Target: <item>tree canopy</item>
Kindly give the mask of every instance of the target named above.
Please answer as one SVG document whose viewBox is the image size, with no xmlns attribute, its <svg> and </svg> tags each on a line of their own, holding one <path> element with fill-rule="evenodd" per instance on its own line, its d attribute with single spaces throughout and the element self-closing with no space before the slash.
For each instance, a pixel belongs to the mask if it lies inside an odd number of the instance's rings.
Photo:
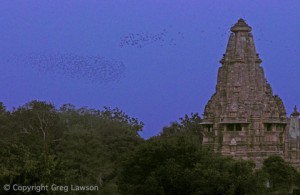
<svg viewBox="0 0 300 195">
<path fill-rule="evenodd" d="M 76 109 L 74 105 L 68 104 L 63 105 L 60 109 L 56 109 L 52 104 L 45 102 L 34 100 L 11 111 L 7 111 L 4 105 L 0 103 L 0 131 L 1 135 L 0 145 L 1 149 L 0 168 L 0 182 L 12 185 L 17 183 L 24 185 L 43 184 L 72 185 L 98 185 L 100 188 L 100 194 L 104 192 L 112 194 L 118 193 L 115 182 L 117 175 L 117 169 L 119 161 L 127 152 L 132 150 L 137 145 L 143 143 L 143 139 L 139 136 L 138 132 L 142 130 L 144 124 L 137 119 L 130 117 L 118 108 L 113 109 L 106 107 L 102 110 L 90 109 L 85 107 Z M 3 193 L 2 187 L 0 193 Z"/>
<path fill-rule="evenodd" d="M 220 156 L 206 149 L 201 147 L 201 145 L 194 142 L 186 136 L 179 136 L 168 138 L 153 138 L 137 148 L 134 152 L 129 155 L 122 165 L 121 175 L 119 179 L 119 186 L 122 194 L 176 194 L 180 195 L 187 194 L 261 194 L 265 189 L 263 182 L 264 179 L 259 172 L 255 170 L 255 166 L 254 162 L 241 160 L 237 161 L 230 158 Z"/>
</svg>

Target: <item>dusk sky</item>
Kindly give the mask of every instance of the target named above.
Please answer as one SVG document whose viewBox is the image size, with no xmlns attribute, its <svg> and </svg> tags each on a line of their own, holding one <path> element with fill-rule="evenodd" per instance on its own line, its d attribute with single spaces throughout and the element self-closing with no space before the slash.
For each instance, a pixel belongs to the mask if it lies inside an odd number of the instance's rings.
<svg viewBox="0 0 300 195">
<path fill-rule="evenodd" d="M 91 108 L 101 109 L 105 106 L 121 108 L 127 114 L 144 122 L 145 126 L 141 135 L 146 138 L 158 134 L 163 128 L 184 115 L 197 112 L 202 116 L 206 103 L 215 91 L 219 61 L 225 51 L 231 27 L 239 18 L 243 18 L 251 26 L 257 51 L 260 55 L 266 78 L 273 88 L 273 93 L 282 98 L 289 117 L 295 105 L 300 105 L 300 1 L 296 0 L 242 0 L 238 1 L 220 0 L 195 1 L 179 0 L 166 1 L 158 0 L 96 0 L 66 1 L 62 0 L 50 1 L 30 0 L 20 1 L 0 1 L 0 8 L 0 100 L 9 109 L 20 106 L 32 100 L 40 100 L 52 103 L 58 108 L 65 103 L 72 103 L 78 108 L 84 106 Z"/>
</svg>

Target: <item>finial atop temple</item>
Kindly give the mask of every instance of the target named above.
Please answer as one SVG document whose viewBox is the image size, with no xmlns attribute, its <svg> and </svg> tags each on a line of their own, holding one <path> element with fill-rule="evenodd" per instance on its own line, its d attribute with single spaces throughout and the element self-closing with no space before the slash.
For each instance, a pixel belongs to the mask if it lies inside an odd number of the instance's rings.
<svg viewBox="0 0 300 195">
<path fill-rule="evenodd" d="M 294 109 L 294 110 L 292 114 L 290 115 L 292 116 L 296 116 L 296 117 L 300 115 L 300 114 L 297 110 L 297 106 L 295 104 Z"/>
<path fill-rule="evenodd" d="M 245 21 L 244 19 L 240 18 L 236 24 L 232 27 L 231 26 L 231 31 L 233 32 L 237 32 L 241 31 L 246 32 L 250 32 L 252 29 Z"/>
</svg>

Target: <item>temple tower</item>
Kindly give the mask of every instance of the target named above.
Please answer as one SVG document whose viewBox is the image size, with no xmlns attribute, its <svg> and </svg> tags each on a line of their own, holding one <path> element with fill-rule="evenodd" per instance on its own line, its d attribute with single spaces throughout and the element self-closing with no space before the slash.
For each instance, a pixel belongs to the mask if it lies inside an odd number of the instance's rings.
<svg viewBox="0 0 300 195">
<path fill-rule="evenodd" d="M 285 139 L 286 137 L 285 152 L 285 160 L 292 164 L 293 165 L 300 171 L 300 123 L 299 118 L 300 114 L 297 110 L 297 108 L 295 105 L 293 113 L 291 115 L 288 119 L 288 124 Z"/>
<path fill-rule="evenodd" d="M 255 160 L 259 164 L 267 156 L 273 154 L 278 154 L 283 156 L 284 144 L 284 133 L 287 122 L 286 111 L 282 101 L 277 95 L 273 95 L 272 88 L 265 78 L 263 69 L 260 65 L 262 61 L 256 51 L 253 38 L 251 31 L 252 29 L 243 19 L 239 19 L 237 23 L 231 27 L 231 32 L 226 51 L 220 62 L 221 66 L 218 71 L 218 78 L 215 92 L 206 105 L 202 124 L 204 127 L 204 134 L 203 143 L 212 146 L 214 150 L 220 152 L 224 155 L 230 155 L 238 158 L 251 159 Z"/>
</svg>

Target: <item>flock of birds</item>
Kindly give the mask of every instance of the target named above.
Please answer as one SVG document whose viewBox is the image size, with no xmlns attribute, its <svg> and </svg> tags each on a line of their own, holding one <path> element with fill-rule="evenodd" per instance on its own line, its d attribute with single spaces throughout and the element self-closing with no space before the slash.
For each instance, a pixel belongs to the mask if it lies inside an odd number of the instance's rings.
<svg viewBox="0 0 300 195">
<path fill-rule="evenodd" d="M 104 83 L 109 82 L 116 81 L 120 80 L 123 76 L 126 68 L 123 62 L 118 60 L 106 58 L 102 56 L 92 56 L 72 54 L 63 54 L 59 53 L 57 54 L 39 54 L 29 55 L 21 58 L 22 63 L 31 66 L 44 73 L 50 73 L 69 78 L 74 79 L 82 79 L 87 80 L 93 82 L 97 82 Z M 173 32 L 164 29 L 158 33 L 145 32 L 137 33 L 130 33 L 120 38 L 119 48 L 130 47 L 141 48 L 153 44 L 159 44 L 159 46 L 176 46 L 178 40 L 181 40 L 185 38 L 183 33 L 179 31 Z M 205 33 L 202 30 L 201 33 Z M 223 37 L 226 34 L 222 34 Z"/>
<path fill-rule="evenodd" d="M 163 31 L 159 33 L 151 33 L 147 32 L 137 33 L 130 33 L 120 38 L 120 48 L 126 47 L 132 47 L 141 48 L 148 45 L 155 43 L 159 43 L 160 46 L 176 46 L 176 40 L 180 39 L 184 39 L 184 34 L 181 32 L 177 32 L 175 35 L 171 36 L 169 32 L 165 29 L 163 29 Z"/>
<path fill-rule="evenodd" d="M 42 72 L 50 72 L 54 74 L 65 77 L 73 79 L 82 79 L 93 82 L 97 82 L 104 83 L 113 81 L 117 81 L 121 79 L 124 73 L 126 68 L 123 62 L 113 59 L 108 59 L 104 57 L 100 56 L 87 56 L 72 54 L 54 54 L 50 55 L 38 54 L 26 56 L 24 60 L 23 58 L 23 62 L 30 66 L 37 69 Z"/>
<path fill-rule="evenodd" d="M 33 54 L 19 56 L 15 56 L 8 61 L 15 61 L 12 63 L 19 63 L 23 64 L 27 67 L 31 67 L 37 70 L 41 73 L 49 73 L 61 77 L 72 79 L 79 79 L 92 82 L 103 83 L 118 81 L 123 78 L 126 68 L 125 64 L 121 61 L 96 55 L 92 56 L 86 55 L 81 55 L 69 53 L 46 54 L 39 53 Z M 122 48 L 128 46 L 139 48 L 155 43 L 159 43 L 161 46 L 166 45 L 175 46 L 178 39 L 184 39 L 184 36 L 182 32 L 170 33 L 165 29 L 159 33 L 130 33 L 122 37 L 121 38 L 120 47 Z"/>
</svg>

